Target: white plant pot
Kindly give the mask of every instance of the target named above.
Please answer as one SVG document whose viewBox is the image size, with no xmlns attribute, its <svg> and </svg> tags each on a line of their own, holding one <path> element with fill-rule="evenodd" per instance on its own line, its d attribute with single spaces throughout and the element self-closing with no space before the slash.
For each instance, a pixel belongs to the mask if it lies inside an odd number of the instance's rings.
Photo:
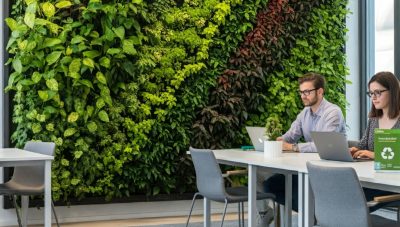
<svg viewBox="0 0 400 227">
<path fill-rule="evenodd" d="M 282 148 L 283 144 L 282 141 L 264 141 L 264 157 L 269 159 L 274 158 L 280 157 L 282 154 Z"/>
</svg>

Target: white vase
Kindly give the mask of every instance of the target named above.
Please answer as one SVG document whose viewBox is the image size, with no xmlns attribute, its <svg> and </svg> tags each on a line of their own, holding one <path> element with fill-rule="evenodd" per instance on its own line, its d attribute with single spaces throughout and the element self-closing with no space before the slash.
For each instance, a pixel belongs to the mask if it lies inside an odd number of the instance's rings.
<svg viewBox="0 0 400 227">
<path fill-rule="evenodd" d="M 264 141 L 264 157 L 267 158 L 276 158 L 281 156 L 282 154 L 282 148 L 283 144 L 282 141 Z"/>
</svg>

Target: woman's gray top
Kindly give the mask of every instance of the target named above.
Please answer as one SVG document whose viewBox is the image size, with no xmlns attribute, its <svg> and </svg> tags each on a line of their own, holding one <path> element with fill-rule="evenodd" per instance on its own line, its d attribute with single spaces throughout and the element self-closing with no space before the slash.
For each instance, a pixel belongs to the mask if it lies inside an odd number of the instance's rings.
<svg viewBox="0 0 400 227">
<path fill-rule="evenodd" d="M 379 128 L 379 119 L 377 118 L 369 118 L 367 127 L 361 140 L 358 145 L 358 148 L 361 150 L 365 150 L 374 151 L 374 130 L 375 128 Z M 396 129 L 400 128 L 400 117 L 398 120 L 392 128 L 392 129 Z"/>
</svg>

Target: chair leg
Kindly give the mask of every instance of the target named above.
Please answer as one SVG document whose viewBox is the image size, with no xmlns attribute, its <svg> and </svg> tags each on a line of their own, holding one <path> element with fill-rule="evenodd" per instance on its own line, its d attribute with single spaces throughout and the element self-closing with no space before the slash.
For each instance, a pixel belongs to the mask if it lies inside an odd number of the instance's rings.
<svg viewBox="0 0 400 227">
<path fill-rule="evenodd" d="M 57 227 L 60 227 L 57 215 L 56 214 L 54 203 L 52 198 L 51 204 L 52 206 L 52 210 L 56 221 Z"/>
<path fill-rule="evenodd" d="M 241 205 L 242 211 L 242 226 L 244 227 L 245 226 L 244 221 L 244 204 L 242 201 Z"/>
<path fill-rule="evenodd" d="M 279 208 L 278 210 L 278 205 L 274 200 L 273 202 L 274 218 L 274 226 L 277 227 L 278 227 L 278 218 L 281 218 L 279 217 L 280 215 L 278 214 Z"/>
<path fill-rule="evenodd" d="M 13 202 L 16 212 L 18 223 L 19 227 L 22 227 L 22 224 L 20 214 L 18 208 L 17 199 L 17 195 L 13 195 Z"/>
<path fill-rule="evenodd" d="M 238 205 L 238 223 L 239 225 L 237 226 L 241 227 L 241 202 L 239 202 Z"/>
<path fill-rule="evenodd" d="M 398 207 L 397 208 L 397 222 L 400 222 L 400 206 Z"/>
<path fill-rule="evenodd" d="M 222 217 L 221 223 L 221 227 L 223 227 L 224 220 L 225 216 L 228 203 L 229 202 L 225 199 L 224 211 Z"/>
<path fill-rule="evenodd" d="M 191 209 L 190 209 L 186 224 L 186 227 L 188 227 L 189 222 L 191 215 L 194 205 L 196 197 L 201 194 L 199 193 L 195 193 L 193 197 L 191 205 Z"/>
</svg>

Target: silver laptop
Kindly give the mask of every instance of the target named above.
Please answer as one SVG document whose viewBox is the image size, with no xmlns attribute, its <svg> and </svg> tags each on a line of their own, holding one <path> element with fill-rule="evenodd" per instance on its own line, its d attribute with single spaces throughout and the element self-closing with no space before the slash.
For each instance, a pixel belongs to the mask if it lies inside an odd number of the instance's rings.
<svg viewBox="0 0 400 227">
<path fill-rule="evenodd" d="M 246 128 L 247 132 L 256 151 L 264 151 L 264 142 L 265 128 L 263 127 L 253 127 L 247 126 Z"/>
<path fill-rule="evenodd" d="M 321 159 L 339 161 L 351 162 L 356 161 L 372 161 L 369 159 L 362 158 L 354 159 L 349 151 L 347 138 L 344 134 L 336 132 L 311 132 L 311 136 L 316 147 L 318 153 Z"/>
</svg>

